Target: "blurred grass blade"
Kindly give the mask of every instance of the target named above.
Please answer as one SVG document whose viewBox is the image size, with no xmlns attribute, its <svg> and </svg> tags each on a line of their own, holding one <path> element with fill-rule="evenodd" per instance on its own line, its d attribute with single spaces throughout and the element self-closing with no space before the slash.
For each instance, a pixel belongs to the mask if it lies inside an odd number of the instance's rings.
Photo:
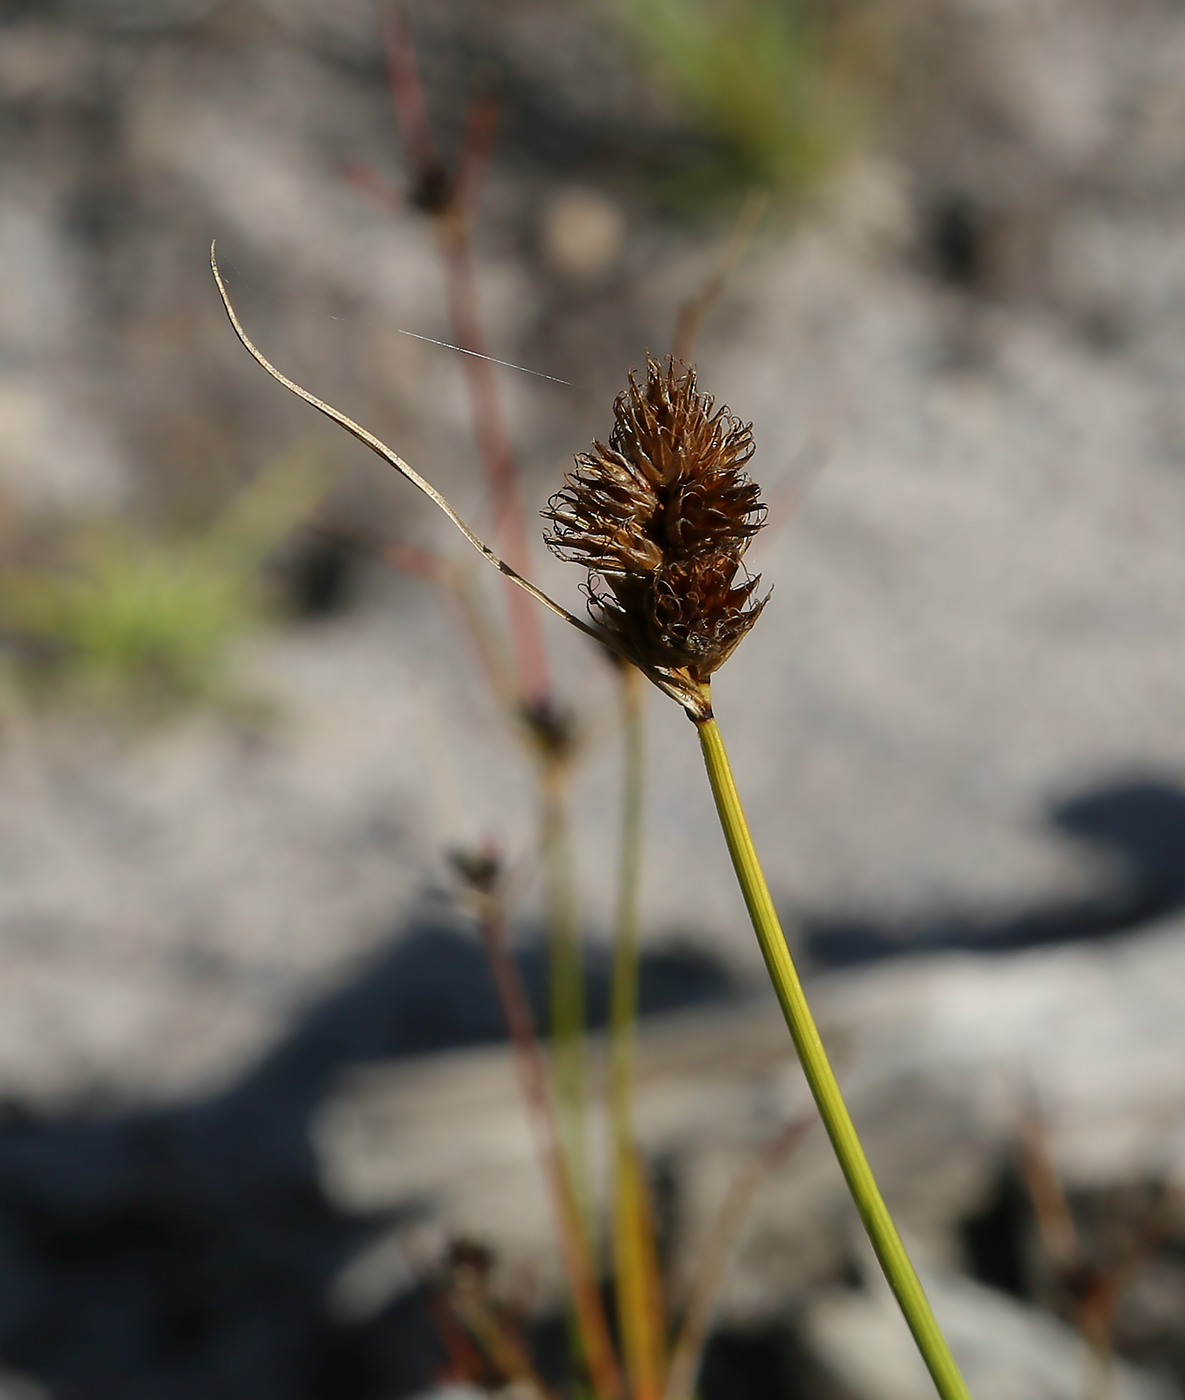
<svg viewBox="0 0 1185 1400">
<path fill-rule="evenodd" d="M 267 556 L 303 521 L 308 519 L 324 497 L 330 481 L 329 473 L 316 454 L 299 446 L 281 454 L 238 493 L 215 522 L 206 538 L 207 548 L 233 566 L 254 565 Z"/>
<path fill-rule="evenodd" d="M 618 1314 L 625 1365 L 630 1380 L 632 1400 L 663 1400 L 666 1359 L 664 1312 L 649 1185 L 640 1158 L 630 1146 L 624 1144 L 615 1153 L 614 1245 Z"/>
<path fill-rule="evenodd" d="M 720 258 L 696 293 L 683 302 L 678 314 L 672 348 L 672 358 L 690 365 L 694 355 L 695 345 L 703 318 L 722 294 L 729 280 L 740 263 L 755 229 L 768 203 L 768 193 L 762 190 L 752 190 L 746 196 Z"/>
<path fill-rule="evenodd" d="M 665 1329 L 648 1184 L 636 1151 L 633 1122 L 634 1046 L 637 1014 L 639 903 L 643 842 L 644 766 L 644 692 L 641 673 L 631 665 L 619 668 L 624 752 L 618 899 L 615 920 L 610 1026 L 610 1106 L 614 1271 L 617 1294 L 618 1327 L 635 1400 L 660 1400 L 665 1362 Z"/>
<path fill-rule="evenodd" d="M 715 1309 L 738 1240 L 759 1189 L 770 1173 L 795 1150 L 814 1122 L 813 1116 L 792 1121 L 736 1174 L 703 1243 L 689 1292 L 682 1322 L 672 1350 L 671 1364 L 663 1400 L 692 1400 L 698 1372 Z"/>
<path fill-rule="evenodd" d="M 836 18 L 835 9 L 813 0 L 617 0 L 619 11 L 646 46 L 657 75 L 706 126 L 724 148 L 727 158 L 719 162 L 721 180 L 797 196 L 810 190 L 834 170 L 854 144 L 866 121 L 865 110 L 872 74 L 862 30 L 851 18 Z"/>
<path fill-rule="evenodd" d="M 572 843 L 568 814 L 569 778 L 567 762 L 545 759 L 541 775 L 542 843 L 549 957 L 551 1049 L 561 1141 L 578 1200 L 587 1240 L 596 1238 L 589 1161 L 588 1117 L 589 1103 L 585 1040 L 586 1022 L 583 961 L 579 941 L 579 918 Z"/>
<path fill-rule="evenodd" d="M 133 702 L 157 707 L 227 697 L 226 664 L 231 644 L 267 619 L 267 605 L 260 572 L 269 555 L 316 506 L 326 488 L 325 474 L 306 453 L 283 455 L 243 490 L 205 534 L 154 535 L 125 522 L 106 522 L 79 533 L 72 542 L 67 568 L 11 569 L 4 572 L 0 617 L 34 645 L 29 677 L 100 704 Z"/>
</svg>

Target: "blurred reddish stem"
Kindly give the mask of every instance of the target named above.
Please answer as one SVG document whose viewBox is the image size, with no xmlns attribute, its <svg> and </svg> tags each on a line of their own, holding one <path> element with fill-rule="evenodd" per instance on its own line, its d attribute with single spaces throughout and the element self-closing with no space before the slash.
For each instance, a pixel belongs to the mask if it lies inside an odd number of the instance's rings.
<svg viewBox="0 0 1185 1400">
<path fill-rule="evenodd" d="M 348 160 L 343 162 L 340 168 L 345 179 L 360 193 L 385 212 L 391 212 L 401 209 L 404 205 L 404 198 L 400 191 L 363 163 L 355 160 Z"/>
<path fill-rule="evenodd" d="M 467 570 L 463 566 L 415 545 L 397 541 L 384 546 L 383 555 L 386 562 L 401 572 L 434 584 L 444 589 L 458 614 L 464 631 L 470 639 L 494 697 L 505 709 L 512 709 L 517 698 L 509 659 L 506 655 L 498 629 L 482 605 L 482 595 L 472 587 Z"/>
<path fill-rule="evenodd" d="M 470 106 L 462 153 L 454 177 L 444 166 L 433 139 L 406 11 L 399 0 L 391 0 L 385 30 L 389 77 L 395 111 L 404 136 L 411 175 L 410 202 L 434 218 L 443 267 L 453 343 L 461 350 L 475 435 L 492 505 L 494 535 L 511 570 L 526 577 L 531 573 L 529 537 L 513 450 L 480 313 L 469 226 L 487 168 L 497 113 L 493 98 L 480 95 Z M 553 1026 L 562 1147 L 569 1151 L 568 1168 L 580 1205 L 587 1199 L 584 1122 L 586 1117 L 582 1036 L 584 1027 L 582 970 L 576 943 L 578 926 L 564 807 L 568 746 L 553 743 L 557 718 L 539 613 L 509 577 L 506 595 L 514 670 L 512 704 L 539 760 L 552 954 Z"/>
<path fill-rule="evenodd" d="M 768 202 L 768 195 L 762 191 L 751 191 L 746 197 L 720 258 L 696 293 L 682 303 L 678 315 L 672 348 L 672 358 L 690 365 L 694 355 L 696 341 L 702 320 L 722 293 L 741 260 L 754 230 Z"/>
<path fill-rule="evenodd" d="M 1116 1392 L 1112 1366 L 1114 1317 L 1123 1291 L 1131 1275 L 1160 1248 L 1170 1224 L 1168 1195 L 1153 1203 L 1139 1231 L 1119 1257 L 1104 1265 L 1090 1259 L 1076 1226 L 1061 1176 L 1050 1146 L 1048 1124 L 1036 1106 L 1032 1106 L 1021 1123 L 1020 1166 L 1050 1266 L 1072 1306 L 1074 1324 L 1096 1358 L 1097 1370 L 1089 1379 L 1091 1395 L 1108 1398 Z"/>
<path fill-rule="evenodd" d="M 739 1236 L 760 1187 L 769 1175 L 792 1154 L 817 1120 L 812 1113 L 791 1121 L 769 1143 L 737 1172 L 705 1239 L 689 1292 L 685 1313 L 672 1353 L 664 1400 L 691 1400 L 702 1355 L 717 1302 Z"/>
<path fill-rule="evenodd" d="M 1070 1209 L 1062 1178 L 1052 1155 L 1047 1126 L 1038 1109 L 1032 1107 L 1021 1124 L 1020 1167 L 1038 1224 L 1039 1233 L 1053 1273 L 1071 1302 L 1073 1321 L 1090 1352 L 1084 1390 L 1090 1400 L 1112 1400 L 1114 1392 L 1112 1325 L 1120 1287 L 1120 1270 L 1096 1268 L 1088 1259 Z"/>
<path fill-rule="evenodd" d="M 474 353 L 463 357 L 476 438 L 493 505 L 495 533 L 506 561 L 524 576 L 530 573 L 529 543 L 514 454 L 499 395 L 494 364 L 480 357 L 489 353 L 480 314 L 467 222 L 476 204 L 488 162 L 496 118 L 496 102 L 490 95 L 479 97 L 471 104 L 464 145 L 455 179 L 450 180 L 434 144 L 405 10 L 398 2 L 387 10 L 386 41 L 389 78 L 393 101 L 413 175 L 412 202 L 434 215 L 446 276 L 448 305 L 455 344 Z M 529 599 L 507 579 L 507 602 L 522 699 L 533 708 L 545 708 L 550 700 L 550 679 L 539 616 Z M 366 187 L 373 194 L 375 182 L 367 178 Z"/>
<path fill-rule="evenodd" d="M 1031 1108 L 1021 1126 L 1020 1159 L 1021 1172 L 1032 1203 L 1043 1245 L 1052 1266 L 1061 1276 L 1069 1276 L 1084 1269 L 1086 1262 L 1080 1239 L 1068 1203 L 1063 1183 L 1051 1152 L 1046 1124 L 1037 1110 Z"/>
<path fill-rule="evenodd" d="M 481 1356 L 462 1326 L 448 1297 L 442 1292 L 434 1292 L 431 1297 L 430 1308 L 432 1319 L 448 1359 L 447 1371 L 439 1379 L 447 1381 L 473 1381 L 481 1378 L 483 1369 Z"/>
<path fill-rule="evenodd" d="M 386 560 L 396 569 L 411 576 L 431 582 L 441 582 L 447 571 L 447 565 L 440 556 L 419 546 L 400 541 L 394 541 L 387 546 L 384 552 Z"/>
<path fill-rule="evenodd" d="M 621 1400 L 623 1389 L 578 1201 L 561 1142 L 548 1077 L 522 982 L 508 946 L 502 913 L 495 896 L 486 897 L 479 927 L 513 1045 L 518 1073 L 538 1134 L 545 1170 L 555 1200 L 561 1244 L 586 1361 L 598 1400 Z"/>
<path fill-rule="evenodd" d="M 470 105 L 464 142 L 452 190 L 451 211 L 462 220 L 467 220 L 475 210 L 488 164 L 497 123 L 498 102 L 493 93 L 484 93 L 474 98 Z"/>
<path fill-rule="evenodd" d="M 535 1370 L 522 1339 L 492 1307 L 479 1282 L 467 1280 L 455 1283 L 449 1299 L 453 1308 L 495 1368 L 513 1384 L 517 1383 L 520 1390 L 525 1389 L 536 1400 L 555 1400 L 554 1393 L 542 1381 Z"/>
<path fill-rule="evenodd" d="M 395 3 L 385 10 L 385 44 L 390 88 L 398 122 L 406 145 L 409 163 L 418 182 L 422 182 L 425 176 L 443 169 L 434 143 L 405 8 L 401 3 Z"/>
</svg>

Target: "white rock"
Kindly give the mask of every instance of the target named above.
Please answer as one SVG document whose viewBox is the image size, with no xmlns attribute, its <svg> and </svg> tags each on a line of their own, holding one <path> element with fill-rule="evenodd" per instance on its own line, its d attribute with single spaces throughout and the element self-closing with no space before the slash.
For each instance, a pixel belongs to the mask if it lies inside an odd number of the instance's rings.
<svg viewBox="0 0 1185 1400">
<path fill-rule="evenodd" d="M 923 1280 L 939 1323 L 975 1400 L 1091 1400 L 1103 1393 L 1115 1400 L 1171 1400 L 1180 1393 L 1175 1387 L 1121 1362 L 1111 1367 L 1110 1388 L 1101 1390 L 1099 1364 L 1076 1333 L 1048 1315 L 971 1281 L 926 1272 Z M 805 1319 L 806 1340 L 821 1362 L 850 1389 L 854 1400 L 933 1400 L 934 1387 L 890 1291 L 880 1278 L 872 1275 L 870 1291 L 828 1295 L 808 1310 Z"/>
</svg>

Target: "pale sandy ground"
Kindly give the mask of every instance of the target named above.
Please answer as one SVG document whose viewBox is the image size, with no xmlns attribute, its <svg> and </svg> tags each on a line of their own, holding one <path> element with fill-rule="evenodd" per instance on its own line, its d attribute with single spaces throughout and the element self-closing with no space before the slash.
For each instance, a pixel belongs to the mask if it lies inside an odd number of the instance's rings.
<svg viewBox="0 0 1185 1400">
<path fill-rule="evenodd" d="M 892 929 L 969 909 L 988 921 L 1107 888 L 1117 875 L 1106 854 L 1060 837 L 1044 820 L 1050 804 L 1141 775 L 1170 786 L 1185 779 L 1185 475 L 1179 381 L 1185 354 L 1180 156 L 1173 139 L 1180 17 L 1150 0 L 1135 11 L 977 4 L 948 12 L 948 61 L 921 74 L 947 107 L 920 108 L 908 161 L 885 153 L 855 168 L 816 218 L 761 238 L 701 340 L 702 383 L 754 423 L 772 523 L 750 557 L 775 592 L 761 624 L 718 680 L 718 705 L 775 894 L 789 918 L 865 917 Z M 301 1002 L 390 935 L 443 876 L 443 851 L 493 833 L 523 870 L 525 916 L 532 911 L 530 784 L 445 610 L 422 584 L 385 584 L 360 614 L 267 642 L 244 658 L 244 674 L 278 705 L 273 731 L 253 741 L 207 718 L 131 743 L 32 716 L 11 725 L 0 763 L 11 798 L 0 821 L 3 1077 L 13 1092 L 58 1095 L 85 1081 L 123 1092 L 169 1092 L 226 1074 L 269 1041 Z M 267 348 L 390 436 L 481 521 L 458 376 L 448 355 L 392 333 L 393 324 L 439 330 L 439 284 L 425 227 L 379 214 L 332 180 L 310 130 L 348 151 L 347 137 L 387 140 L 380 85 L 333 104 L 349 81 L 316 68 L 317 44 L 364 45 L 362 12 L 336 11 L 327 31 L 312 7 L 230 33 L 230 48 L 153 49 L 128 90 L 125 140 L 132 164 L 184 192 L 180 227 L 222 233 L 234 286 Z M 530 510 L 539 508 L 591 431 L 607 430 L 609 395 L 646 347 L 662 347 L 674 310 L 714 252 L 627 219 L 620 278 L 564 306 L 553 269 L 535 289 L 507 234 L 508 186 L 494 184 L 482 281 L 495 338 L 546 368 L 582 374 L 578 394 L 508 374 L 511 413 L 524 441 Z M 50 460 L 81 461 L 37 419 L 22 383 L 64 393 L 86 365 L 81 268 L 49 218 L 71 172 L 42 181 L 18 164 L 9 178 L 11 250 L 37 248 L 39 260 L 4 260 L 18 292 L 4 301 L 14 422 L 6 468 L 12 492 L 47 490 Z M 748 976 L 757 962 L 717 835 L 690 727 L 652 696 L 646 934 L 697 942 Z M 316 425 L 248 362 L 219 323 L 193 233 L 172 234 L 142 294 L 179 297 L 176 314 L 202 338 L 174 379 L 199 399 L 205 379 L 232 387 L 263 458 Z M 617 757 L 610 683 L 581 643 L 549 620 L 560 690 L 588 735 L 577 795 L 580 870 L 591 936 L 602 936 L 611 895 Z M 987 296 L 954 291 L 927 274 L 917 239 L 929 189 L 965 189 L 988 210 Z M 90 72 L 81 38 L 49 64 L 43 31 L 26 23 L 9 48 L 13 101 L 51 99 Z M 393 532 L 462 550 L 373 459 L 347 445 L 338 460 L 351 481 L 373 483 L 372 516 Z M 168 322 L 145 321 L 119 391 L 131 422 L 164 394 Z M 287 269 L 323 299 L 307 316 L 260 279 L 263 263 Z M 539 553 L 539 579 L 574 605 L 580 575 Z M 308 126 L 274 120 L 305 96 Z M 254 83 L 232 82 L 233 63 L 259 62 Z M 174 430 L 170 459 L 201 445 Z M 525 71 L 540 58 L 523 38 Z"/>
<path fill-rule="evenodd" d="M 1116 872 L 1044 824 L 1051 803 L 1135 775 L 1171 784 L 1184 776 L 1185 474 L 1156 424 L 1176 392 L 1167 374 L 1149 374 L 1136 355 L 1101 355 L 1048 317 L 995 308 L 975 313 L 982 363 L 952 369 L 943 351 L 969 314 L 848 236 L 850 222 L 806 230 L 782 248 L 764 251 L 741 279 L 729 337 L 706 338 L 703 378 L 754 421 L 775 521 L 751 557 L 775 592 L 761 623 L 717 681 L 717 705 L 775 894 L 787 914 L 861 914 L 891 924 L 954 908 L 1000 914 L 1103 888 Z M 530 777 L 448 613 L 427 587 L 405 580 L 351 617 L 272 640 L 245 655 L 243 677 L 278 708 L 261 736 L 206 718 L 134 740 L 30 716 L 13 725 L 1 760 L 13 798 L 2 817 L 7 875 L 0 897 L 8 960 L 5 1062 L 12 1090 L 62 1093 L 83 1068 L 109 1087 L 166 1093 L 224 1072 L 270 1039 L 302 998 L 387 937 L 445 875 L 444 852 L 493 834 L 523 873 L 524 917 L 534 909 Z M 649 703 L 650 793 L 644 924 L 650 937 L 691 940 L 750 975 L 757 960 L 717 831 L 692 729 L 674 707 L 655 694 Z M 548 622 L 563 696 L 571 698 L 588 736 L 575 801 L 580 873 L 591 933 L 602 938 L 612 893 L 618 760 L 611 679 L 578 639 Z M 576 603 L 577 571 L 541 558 L 538 575 L 557 595 Z M 797 465 L 820 450 L 827 460 L 792 511 Z M 474 582 L 496 597 L 498 582 L 475 562 Z"/>
<path fill-rule="evenodd" d="M 921 119 L 915 148 L 870 155 L 811 218 L 760 237 L 701 341 L 702 383 L 754 424 L 772 524 L 750 557 L 775 591 L 764 618 L 717 683 L 718 707 L 774 890 L 794 937 L 800 921 L 861 917 L 892 931 L 967 910 L 989 922 L 1107 890 L 1123 871 L 1048 826 L 1051 804 L 1134 778 L 1185 787 L 1185 417 L 1185 250 L 1180 231 L 1182 17 L 1169 5 L 966 3 L 943 12 L 965 48 L 927 80 L 972 94 L 947 122 Z M 206 715 L 147 736 L 16 710 L 0 754 L 0 1092 L 25 1105 L 170 1103 L 235 1084 L 328 990 L 361 977 L 410 919 L 448 906 L 447 849 L 495 835 L 517 871 L 524 927 L 537 915 L 530 780 L 446 608 L 423 584 L 377 580 L 355 613 L 245 648 L 242 681 L 275 702 L 272 723 L 252 730 Z M 318 24 L 312 4 L 283 18 L 288 47 L 243 28 L 271 65 L 239 83 L 214 50 L 189 64 L 156 57 L 129 99 L 127 148 L 186 229 L 107 288 L 144 302 L 119 371 L 95 369 L 97 307 L 56 202 L 78 171 L 38 183 L 35 163 L 5 177 L 1 403 L 6 491 L 22 512 L 125 502 L 153 452 L 179 477 L 210 460 L 202 393 L 227 410 L 245 471 L 313 430 L 228 340 L 200 265 L 211 232 L 225 239 L 233 282 L 269 350 L 394 440 L 481 517 L 456 366 L 391 329 L 442 330 L 439 286 L 425 229 L 407 217 L 392 223 L 325 176 L 359 131 L 377 132 L 375 93 L 344 106 L 301 46 Z M 1146 1082 L 1173 1080 L 1175 1041 L 1152 1034 L 1154 1011 L 1174 1027 L 1175 924 L 1142 943 L 1140 977 L 1112 980 L 1111 952 L 1075 951 L 830 976 L 824 998 L 840 1024 L 895 1027 L 868 1059 L 885 1094 L 960 1058 L 993 1075 L 1021 1043 L 1053 1077 L 1094 1005 L 1098 1014 L 1064 1101 L 1081 1109 L 1066 1161 L 1091 1163 L 1115 1141 L 1080 1104 L 1128 1054 L 1160 1056 Z M 521 241 L 544 237 L 547 223 L 514 225 L 512 176 L 494 184 L 482 277 L 495 339 L 515 357 L 578 380 L 579 393 L 507 378 L 534 511 L 593 431 L 606 431 L 610 395 L 647 349 L 664 346 L 675 306 L 709 263 L 715 241 L 676 240 L 625 205 L 620 267 L 602 286 L 536 289 Z M 752 988 L 760 971 L 715 825 L 690 726 L 657 694 L 651 698 L 645 937 L 701 946 Z M 577 638 L 548 622 L 557 676 L 587 735 L 575 800 L 580 876 L 591 937 L 603 939 L 611 888 L 618 759 L 610 678 Z M 953 186 L 984 205 L 994 262 L 972 293 L 932 276 L 919 233 L 929 192 Z M 59 51 L 32 25 L 0 74 L 8 96 L 69 90 L 89 63 L 85 39 Z M 449 537 L 392 482 L 361 487 L 384 469 L 345 448 L 333 461 L 384 527 L 450 548 Z M 580 578 L 539 551 L 538 578 L 571 604 Z M 1178 1104 L 1169 1091 L 1156 1152 L 1175 1163 Z M 332 42 L 374 54 L 344 6 Z M 308 128 L 282 119 L 312 93 Z M 193 398 L 165 412 L 174 381 Z M 1109 988 L 1122 999 L 1113 1024 L 1104 1019 Z"/>
</svg>

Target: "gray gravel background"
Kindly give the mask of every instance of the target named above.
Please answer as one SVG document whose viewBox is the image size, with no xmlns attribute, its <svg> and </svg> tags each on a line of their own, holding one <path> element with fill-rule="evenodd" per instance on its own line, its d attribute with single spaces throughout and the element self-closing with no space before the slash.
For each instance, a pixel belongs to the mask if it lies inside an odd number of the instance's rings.
<svg viewBox="0 0 1185 1400">
<path fill-rule="evenodd" d="M 717 704 L 768 873 L 791 932 L 819 962 L 843 961 L 840 934 L 856 925 L 878 950 L 919 943 L 1013 943 L 1135 924 L 1185 901 L 1185 661 L 1185 240 L 1185 16 L 1171 0 L 897 0 L 900 61 L 883 130 L 808 213 L 768 220 L 703 330 L 701 383 L 753 423 L 772 522 L 750 557 L 775 592 L 760 625 L 717 681 Z M 400 169 L 370 4 L 132 5 L 128 2 L 4 10 L 0 70 L 8 153 L 0 177 L 0 469 L 7 540 L 102 511 L 200 516 L 291 443 L 311 445 L 335 470 L 334 521 L 463 554 L 444 528 L 365 452 L 335 438 L 248 362 L 220 317 L 204 259 L 216 233 L 243 319 L 284 368 L 384 436 L 486 526 L 457 357 L 396 332 L 448 337 L 430 231 L 417 216 L 370 207 L 341 174 L 357 158 L 398 182 Z M 47 1114 L 189 1111 L 250 1101 L 296 1045 L 311 1066 L 289 1125 L 308 1179 L 307 1120 L 332 1071 L 393 1042 L 316 1041 L 326 1000 L 382 981 L 410 923 L 454 917 L 446 852 L 493 835 L 512 862 L 524 937 L 539 921 L 530 782 L 446 602 L 425 584 L 367 568 L 350 612 L 258 638 L 237 659 L 241 683 L 272 703 L 266 723 L 202 713 L 150 731 L 8 703 L 0 771 L 0 1096 Z M 646 200 L 646 154 L 690 140 L 678 115 L 631 73 L 600 7 L 455 3 L 413 13 L 447 142 L 472 75 L 497 62 L 509 93 L 478 242 L 482 297 L 496 354 L 572 381 L 568 389 L 508 372 L 502 377 L 532 512 L 543 505 L 574 453 L 609 426 L 611 398 L 647 351 L 666 347 L 680 302 L 715 263 L 728 219 L 680 226 Z M 648 946 L 696 948 L 748 987 L 760 976 L 687 721 L 657 694 L 649 700 L 650 792 L 644 923 Z M 584 746 L 575 799 L 580 877 L 590 939 L 602 941 L 612 896 L 618 752 L 611 677 L 576 637 L 546 622 L 558 687 L 580 723 Z M 1143 792 L 1128 826 L 1050 820 L 1060 804 L 1118 799 Z M 574 263 L 562 232 L 574 209 L 601 224 L 599 263 Z M 538 581 L 571 604 L 580 578 L 538 550 Z M 497 581 L 474 559 L 473 582 L 497 600 Z M 990 999 L 968 963 L 960 995 Z"/>
<path fill-rule="evenodd" d="M 1185 486 L 1178 374 L 1185 346 L 1177 109 L 1180 19 L 1172 6 L 971 4 L 904 15 L 947 62 L 917 66 L 895 135 L 848 173 L 813 217 L 767 228 L 703 332 L 702 383 L 754 423 L 772 523 L 751 557 L 775 592 L 761 626 L 718 680 L 718 705 L 776 895 L 791 921 L 872 920 L 895 938 L 945 915 L 997 920 L 1108 890 L 1122 874 L 1112 853 L 1070 840 L 1045 820 L 1051 804 L 1141 775 L 1170 786 L 1184 775 Z M 328 436 L 245 359 L 218 318 L 199 249 L 217 231 L 248 324 L 284 365 L 370 423 L 482 518 L 456 358 L 394 331 L 442 332 L 439 277 L 423 223 L 371 209 L 334 172 L 348 154 L 395 165 L 368 9 L 312 6 L 148 24 L 117 7 L 107 29 L 29 19 L 10 26 L 5 59 L 10 107 L 39 114 L 4 177 L 4 451 L 9 495 L 26 517 L 118 498 L 132 509 L 172 480 L 199 496 L 296 440 L 317 442 L 342 471 L 340 510 L 457 553 L 446 532 L 375 461 Z M 297 1005 L 386 939 L 443 878 L 442 852 L 493 833 L 523 870 L 524 919 L 533 917 L 530 797 L 520 762 L 438 597 L 414 580 L 375 580 L 355 615 L 263 642 L 243 657 L 243 675 L 277 703 L 278 719 L 259 737 L 204 717 L 137 739 L 30 713 L 11 725 L 0 761 L 9 793 L 0 831 L 1 1075 L 14 1093 L 60 1096 L 85 1083 L 158 1094 L 223 1077 L 265 1046 Z M 610 395 L 647 347 L 662 348 L 677 306 L 715 256 L 715 238 L 653 223 L 622 186 L 604 194 L 625 232 L 604 271 L 584 282 L 547 261 L 548 203 L 569 188 L 509 139 L 489 195 L 481 284 L 497 348 L 578 383 L 576 391 L 504 375 L 532 510 L 543 504 L 574 450 L 608 425 Z M 697 942 L 748 976 L 756 965 L 686 722 L 653 696 L 647 936 Z M 610 683 L 579 642 L 548 622 L 560 687 L 588 735 L 576 809 L 590 934 L 602 934 L 610 895 L 616 758 Z M 523 90 L 553 92 L 559 75 L 524 41 L 536 11 L 523 4 L 503 23 L 446 8 L 423 18 L 428 71 L 450 90 L 460 35 L 512 55 Z M 587 123 L 664 122 L 623 79 L 575 86 Z M 539 553 L 539 579 L 573 601 L 578 575 Z M 565 43 L 604 41 L 595 10 L 576 12 Z M 111 129 L 88 162 L 78 133 L 103 110 Z M 942 265 L 954 218 L 972 252 Z"/>
</svg>

